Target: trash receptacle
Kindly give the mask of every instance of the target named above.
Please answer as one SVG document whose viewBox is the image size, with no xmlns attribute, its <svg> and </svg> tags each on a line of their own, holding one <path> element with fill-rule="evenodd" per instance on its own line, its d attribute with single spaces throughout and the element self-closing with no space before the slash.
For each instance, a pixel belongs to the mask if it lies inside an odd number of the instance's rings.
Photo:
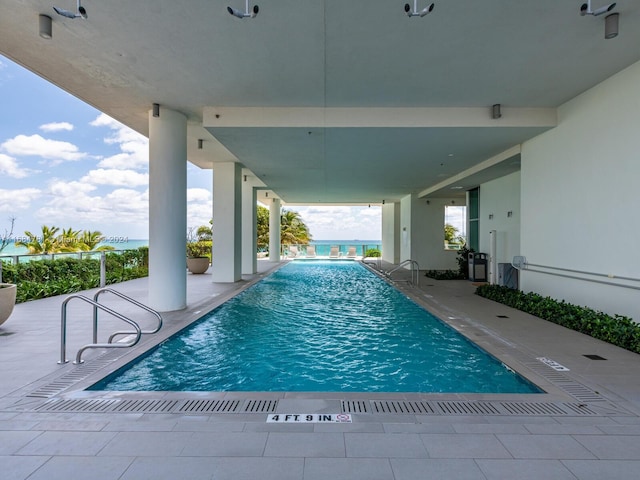
<svg viewBox="0 0 640 480">
<path fill-rule="evenodd" d="M 469 273 L 469 280 L 477 282 L 483 282 L 487 281 L 487 254 L 483 253 L 469 253 L 468 259 Z"/>
</svg>

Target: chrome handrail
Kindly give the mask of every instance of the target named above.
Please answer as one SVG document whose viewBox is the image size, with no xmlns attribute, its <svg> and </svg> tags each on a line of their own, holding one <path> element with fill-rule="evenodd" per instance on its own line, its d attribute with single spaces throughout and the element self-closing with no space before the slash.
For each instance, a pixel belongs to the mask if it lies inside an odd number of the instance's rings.
<svg viewBox="0 0 640 480">
<path fill-rule="evenodd" d="M 89 348 L 127 348 L 136 345 L 140 340 L 142 332 L 138 324 L 127 317 L 85 296 L 79 294 L 75 294 L 66 298 L 63 302 L 61 308 L 61 352 L 59 364 L 64 364 L 68 362 L 66 358 L 66 335 L 67 313 L 67 305 L 73 299 L 79 299 L 94 306 L 94 312 L 100 309 L 129 324 L 134 328 L 136 337 L 131 343 L 120 343 L 116 344 L 110 343 L 98 343 L 95 341 L 91 344 L 85 345 L 78 350 L 74 364 L 79 364 L 83 363 L 82 358 L 82 353 Z"/>
<path fill-rule="evenodd" d="M 98 304 L 99 297 L 104 293 L 111 293 L 146 311 L 154 315 L 158 321 L 157 327 L 154 330 L 142 331 L 142 334 L 155 334 L 160 330 L 163 324 L 163 319 L 159 312 L 114 289 L 106 287 L 99 290 L 94 295 L 93 300 Z M 94 304 L 94 343 L 98 342 L 97 341 L 98 309 Z M 113 332 L 109 338 L 108 343 L 112 343 L 113 339 L 114 338 L 119 335 L 127 335 L 134 334 L 137 332 L 125 331 Z"/>
<path fill-rule="evenodd" d="M 407 265 L 411 265 L 411 281 L 413 284 L 414 278 L 414 271 L 415 273 L 415 286 L 419 286 L 419 269 L 420 271 L 419 265 L 417 261 L 410 259 L 408 259 L 403 261 L 391 270 L 385 273 L 386 276 L 390 278 L 391 273 L 392 273 Z"/>
</svg>

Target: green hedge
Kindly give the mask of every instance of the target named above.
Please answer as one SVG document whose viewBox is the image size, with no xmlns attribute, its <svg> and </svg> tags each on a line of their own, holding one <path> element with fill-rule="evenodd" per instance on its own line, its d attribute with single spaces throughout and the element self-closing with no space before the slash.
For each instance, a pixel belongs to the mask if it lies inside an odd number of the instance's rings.
<svg viewBox="0 0 640 480">
<path fill-rule="evenodd" d="M 99 256 L 95 254 L 94 258 L 80 258 L 66 257 L 54 259 L 36 260 L 20 263 L 16 265 L 3 261 L 2 278 L 4 283 L 13 283 L 17 285 L 16 303 L 58 295 L 73 293 L 84 290 L 98 287 L 100 279 L 100 263 Z M 112 284 L 127 280 L 148 276 L 148 247 L 142 247 L 136 250 L 129 250 L 106 254 L 106 284 Z"/>
<path fill-rule="evenodd" d="M 501 286 L 488 284 L 477 287 L 476 294 L 531 314 L 541 318 L 640 354 L 640 325 L 628 317 L 617 315 L 612 316 L 586 307 L 581 307 L 534 293 L 527 293 Z"/>
<path fill-rule="evenodd" d="M 452 270 L 428 270 L 425 274 L 425 276 L 436 280 L 461 280 L 466 278 L 466 276 L 458 271 Z"/>
</svg>

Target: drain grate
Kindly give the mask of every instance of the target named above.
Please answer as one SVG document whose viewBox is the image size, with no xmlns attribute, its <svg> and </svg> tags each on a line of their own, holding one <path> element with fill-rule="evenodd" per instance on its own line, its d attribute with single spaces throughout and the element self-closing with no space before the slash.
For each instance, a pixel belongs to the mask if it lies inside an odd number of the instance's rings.
<svg viewBox="0 0 640 480">
<path fill-rule="evenodd" d="M 502 402 L 501 405 L 509 414 L 514 415 L 566 415 L 566 412 L 557 405 L 549 403 L 543 403 L 525 402 L 521 403 L 511 402 Z"/>
<path fill-rule="evenodd" d="M 344 400 L 341 402 L 342 412 L 345 413 L 362 414 L 369 413 L 368 401 L 360 400 Z"/>
<path fill-rule="evenodd" d="M 236 413 L 240 406 L 241 400 L 187 400 L 175 410 L 180 413 Z"/>
<path fill-rule="evenodd" d="M 247 400 L 244 407 L 243 412 L 246 413 L 272 413 L 276 411 L 278 400 Z"/>
<path fill-rule="evenodd" d="M 112 412 L 143 413 L 167 413 L 171 412 L 178 402 L 175 400 L 148 400 L 123 400 L 114 405 Z"/>
<path fill-rule="evenodd" d="M 389 414 L 453 416 L 462 415 L 541 416 L 590 416 L 631 415 L 606 404 L 566 403 L 517 401 L 444 401 L 372 400 L 341 400 L 342 413 L 357 414 Z M 278 400 L 172 399 L 83 399 L 50 399 L 32 409 L 39 412 L 84 413 L 165 413 L 188 414 L 225 414 L 244 413 L 267 414 L 276 412 Z M 20 408 L 23 412 L 25 405 L 21 404 Z"/>
<path fill-rule="evenodd" d="M 492 404 L 488 402 L 473 402 L 451 401 L 440 401 L 435 403 L 439 410 L 446 415 L 498 415 L 502 413 Z"/>
<path fill-rule="evenodd" d="M 433 408 L 428 402 L 410 401 L 371 401 L 373 413 L 383 413 L 406 414 L 436 414 Z"/>
<path fill-rule="evenodd" d="M 37 411 L 54 412 L 79 412 L 83 413 L 88 412 L 99 412 L 97 413 L 111 411 L 111 408 L 120 400 L 110 399 L 78 399 L 74 400 L 55 400 L 46 402 L 41 406 L 36 408 Z"/>
<path fill-rule="evenodd" d="M 50 383 L 40 387 L 34 391 L 26 395 L 27 397 L 46 398 L 50 398 L 60 393 L 105 367 L 121 356 L 121 352 L 114 356 L 114 352 L 108 352 L 96 358 L 89 363 L 85 363 L 75 366 L 70 372 L 66 373 Z"/>
</svg>

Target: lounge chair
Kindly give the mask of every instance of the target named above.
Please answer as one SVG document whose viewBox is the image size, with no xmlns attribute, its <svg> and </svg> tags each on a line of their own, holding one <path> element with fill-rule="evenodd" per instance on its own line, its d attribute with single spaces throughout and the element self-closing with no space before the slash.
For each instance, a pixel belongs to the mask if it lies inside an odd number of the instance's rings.
<svg viewBox="0 0 640 480">
<path fill-rule="evenodd" d="M 297 246 L 291 245 L 290 247 L 289 245 L 288 258 L 294 258 L 298 256 L 299 255 L 299 251 Z"/>
<path fill-rule="evenodd" d="M 357 256 L 356 251 L 356 247 L 354 246 L 350 246 L 349 248 L 348 246 L 348 251 L 346 255 L 347 258 L 354 258 Z"/>
<path fill-rule="evenodd" d="M 316 256 L 316 251 L 315 246 L 307 246 L 306 251 L 307 252 L 306 255 L 307 258 L 315 258 Z"/>
<path fill-rule="evenodd" d="M 332 246 L 330 250 L 329 258 L 339 258 L 340 255 L 338 246 Z"/>
</svg>

